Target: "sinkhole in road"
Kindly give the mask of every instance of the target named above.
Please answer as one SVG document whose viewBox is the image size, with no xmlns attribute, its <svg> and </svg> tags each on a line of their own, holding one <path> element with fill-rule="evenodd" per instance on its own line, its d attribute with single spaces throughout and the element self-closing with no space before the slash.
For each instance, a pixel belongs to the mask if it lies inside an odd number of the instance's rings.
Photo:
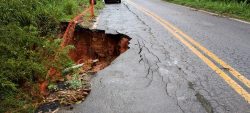
<svg viewBox="0 0 250 113">
<path fill-rule="evenodd" d="M 83 67 L 85 71 L 89 71 L 96 72 L 103 69 L 108 66 L 111 62 L 121 54 L 128 50 L 129 48 L 129 42 L 131 39 L 130 37 L 124 34 L 117 33 L 111 34 L 113 33 L 107 33 L 106 34 L 104 30 L 92 29 L 84 28 L 78 25 L 77 25 L 74 32 L 73 38 L 70 42 L 69 45 L 74 45 L 75 49 L 71 50 L 69 54 L 69 55 L 72 59 L 72 60 L 78 64 L 85 63 L 83 64 L 88 64 L 93 61 L 97 61 L 96 62 L 91 64 L 92 65 L 86 65 Z"/>
<path fill-rule="evenodd" d="M 71 25 L 67 22 L 61 24 L 61 33 L 68 34 L 60 37 L 64 38 L 62 44 L 61 42 L 61 47 L 64 47 L 68 45 L 72 45 L 75 47 L 69 51 L 69 56 L 76 64 L 80 64 L 66 69 L 61 73 L 57 70 L 55 68 L 51 68 L 48 73 L 51 81 L 57 81 L 56 86 L 61 89 L 49 92 L 51 93 L 47 93 L 48 80 L 41 83 L 40 88 L 41 94 L 45 94 L 46 96 L 43 103 L 36 108 L 36 112 L 42 112 L 57 111 L 60 106 L 66 106 L 80 102 L 84 101 L 86 97 L 87 97 L 91 90 L 90 79 L 92 78 L 91 75 L 103 69 L 109 65 L 114 60 L 120 55 L 125 52 L 129 49 L 129 42 L 131 39 L 130 37 L 124 34 L 118 33 L 107 33 L 103 30 L 84 28 L 79 25 Z M 68 79 L 65 81 L 60 81 L 62 77 L 61 75 L 67 73 L 71 68 L 75 67 L 79 68 L 78 66 L 82 67 L 78 74 L 79 74 L 77 80 L 84 81 L 81 87 L 75 89 L 69 88 L 69 83 L 66 82 L 74 79 L 73 75 L 68 74 L 64 75 L 66 76 L 63 80 Z"/>
<path fill-rule="evenodd" d="M 129 49 L 129 41 L 132 39 L 128 36 L 123 34 L 117 33 L 111 34 L 113 33 L 107 33 L 103 30 L 99 30 L 95 29 L 95 30 L 90 29 L 81 27 L 82 26 L 77 25 L 73 31 L 73 36 L 68 37 L 69 41 L 67 41 L 66 45 L 72 45 L 75 47 L 69 51 L 69 55 L 72 60 L 77 64 L 83 64 L 81 72 L 78 74 L 88 75 L 87 73 L 95 73 L 103 69 L 109 65 L 115 59 L 120 55 L 125 52 Z M 44 101 L 46 102 L 38 107 L 36 111 L 41 111 L 45 112 L 50 111 L 56 111 L 59 106 L 64 105 L 68 105 L 84 101 L 87 96 L 90 92 L 90 86 L 86 84 L 89 84 L 89 82 L 92 77 L 86 76 L 86 78 L 81 75 L 80 75 L 85 82 L 84 84 L 87 86 L 83 86 L 79 89 L 75 90 L 66 88 L 68 86 L 64 84 L 65 82 L 56 85 L 59 87 L 60 84 L 63 84 L 61 90 L 52 92 L 47 97 Z M 61 29 L 63 33 L 66 30 L 68 22 L 64 26 L 62 23 Z M 72 77 L 69 75 L 67 79 Z M 54 73 L 57 73 L 56 69 Z"/>
</svg>

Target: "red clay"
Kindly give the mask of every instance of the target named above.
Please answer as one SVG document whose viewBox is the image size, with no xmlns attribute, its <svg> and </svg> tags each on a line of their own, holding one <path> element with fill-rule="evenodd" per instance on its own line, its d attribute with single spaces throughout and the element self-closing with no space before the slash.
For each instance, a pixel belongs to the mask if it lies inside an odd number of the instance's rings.
<svg viewBox="0 0 250 113">
<path fill-rule="evenodd" d="M 72 41 L 75 29 L 76 24 L 81 21 L 82 17 L 90 10 L 92 6 L 91 7 L 85 10 L 80 14 L 73 19 L 72 19 L 68 25 L 67 29 L 66 29 L 64 34 L 63 37 L 63 42 L 61 43 L 61 47 L 65 47 L 66 46 Z"/>
<path fill-rule="evenodd" d="M 74 45 L 75 49 L 70 51 L 69 55 L 75 63 L 79 64 L 84 62 L 85 66 L 84 64 L 82 71 L 88 71 L 96 72 L 104 68 L 109 65 L 112 61 L 122 53 L 123 53 L 128 49 L 129 39 L 129 38 L 123 35 L 106 35 L 104 31 L 94 31 L 81 29 L 75 32 L 77 23 L 82 21 L 82 17 L 88 12 L 86 11 L 92 11 L 93 6 L 84 11 L 73 19 L 69 23 L 65 32 L 63 36 L 63 40 L 61 44 L 62 49 L 68 45 Z M 48 72 L 48 76 L 51 81 L 56 80 L 62 77 L 59 71 L 52 67 Z M 47 94 L 46 89 L 49 81 L 45 81 L 40 84 L 40 91 L 42 95 L 46 95 Z M 98 62 L 93 63 L 93 60 L 96 60 L 97 58 Z"/>
<path fill-rule="evenodd" d="M 104 33 L 105 32 L 86 30 L 81 30 L 75 33 L 73 43 L 72 43 L 75 47 L 75 49 L 70 52 L 70 57 L 77 63 L 82 63 L 89 64 L 89 61 L 94 61 L 92 60 L 98 59 L 98 62 L 93 65 L 92 65 L 91 69 L 87 69 L 96 72 L 104 68 L 110 64 L 116 57 L 120 55 L 121 52 L 125 52 L 128 48 L 128 39 L 120 37 L 121 36 L 109 36 Z M 89 67 L 87 66 L 85 65 L 85 67 Z"/>
<path fill-rule="evenodd" d="M 119 53 L 125 53 L 123 52 L 127 51 L 129 42 L 129 39 L 127 38 L 122 38 L 120 41 L 119 45 L 120 47 L 119 51 L 121 52 Z"/>
</svg>

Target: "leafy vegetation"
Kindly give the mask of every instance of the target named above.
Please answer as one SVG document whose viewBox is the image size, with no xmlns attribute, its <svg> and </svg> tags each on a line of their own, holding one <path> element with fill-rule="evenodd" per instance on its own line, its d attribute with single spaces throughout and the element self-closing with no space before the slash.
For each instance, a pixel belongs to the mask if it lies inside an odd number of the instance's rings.
<svg viewBox="0 0 250 113">
<path fill-rule="evenodd" d="M 66 82 L 69 84 L 69 88 L 76 89 L 77 89 L 83 86 L 81 85 L 83 84 L 81 80 L 79 79 L 79 75 L 78 74 L 74 74 L 72 78 L 73 79 Z"/>
<path fill-rule="evenodd" d="M 217 13 L 237 18 L 242 19 L 249 21 L 250 21 L 250 0 L 164 0 L 167 1 L 175 3 L 192 7 L 200 9 L 202 9 Z"/>
<path fill-rule="evenodd" d="M 49 68 L 53 67 L 59 70 L 61 70 L 74 64 L 68 56 L 68 51 L 74 47 L 69 46 L 63 49 L 60 49 L 60 44 L 61 40 L 57 37 L 60 32 L 60 21 L 68 21 L 82 10 L 89 4 L 89 0 L 1 0 L 0 5 L 0 69 L 0 112 L 33 112 L 34 110 L 34 105 L 29 104 L 38 102 L 41 98 L 38 93 L 38 83 L 46 79 Z M 98 1 L 98 7 L 102 7 Z"/>
</svg>

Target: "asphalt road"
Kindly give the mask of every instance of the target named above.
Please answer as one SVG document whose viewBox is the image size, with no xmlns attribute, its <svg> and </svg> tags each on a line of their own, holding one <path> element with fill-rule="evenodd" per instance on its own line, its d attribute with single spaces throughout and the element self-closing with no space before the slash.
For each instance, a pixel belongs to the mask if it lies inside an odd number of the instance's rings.
<svg viewBox="0 0 250 113">
<path fill-rule="evenodd" d="M 113 4 L 107 5 L 101 13 L 98 20 L 97 28 L 112 32 L 116 31 L 131 36 L 130 49 L 126 52 L 118 57 L 111 65 L 98 73 L 92 80 L 92 91 L 84 103 L 74 106 L 73 110 L 62 109 L 60 112 L 65 113 L 71 112 L 76 113 L 207 113 L 250 113 L 249 92 L 248 82 L 250 78 L 250 24 L 248 24 L 198 11 L 188 8 L 158 0 L 125 0 L 120 4 Z M 231 67 L 224 67 L 206 52 L 193 44 L 190 46 L 176 37 L 180 36 L 182 31 L 212 53 L 222 61 Z M 179 30 L 175 30 L 167 29 L 166 23 L 170 23 Z M 233 69 L 241 74 L 240 79 L 230 73 Z M 145 12 L 141 11 L 144 9 L 148 10 Z M 146 13 L 150 10 L 150 14 Z M 157 15 L 157 17 L 152 16 Z"/>
</svg>

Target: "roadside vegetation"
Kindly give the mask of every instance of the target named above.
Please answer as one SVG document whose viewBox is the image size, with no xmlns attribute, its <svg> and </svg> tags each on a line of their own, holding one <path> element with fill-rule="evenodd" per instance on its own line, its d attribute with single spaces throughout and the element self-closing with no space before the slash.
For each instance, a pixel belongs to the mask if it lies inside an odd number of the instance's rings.
<svg viewBox="0 0 250 113">
<path fill-rule="evenodd" d="M 61 40 L 57 37 L 60 33 L 60 22 L 64 21 L 68 21 L 83 10 L 84 8 L 88 7 L 89 0 L 1 0 L 0 5 L 0 70 L 0 113 L 11 112 L 25 113 L 34 112 L 36 105 L 35 103 L 39 103 L 43 99 L 39 92 L 39 83 L 48 78 L 47 73 L 50 68 L 53 67 L 60 71 L 75 64 L 73 62 L 68 56 L 68 51 L 73 47 L 66 47 L 62 50 L 59 49 Z M 96 8 L 101 9 L 103 5 L 100 0 L 97 3 Z"/>
<path fill-rule="evenodd" d="M 250 21 L 250 0 L 164 0 L 166 1 L 178 4 L 189 6 L 195 8 L 201 9 L 213 12 L 227 16 L 233 17 L 235 18 L 242 19 L 248 21 Z"/>
</svg>

